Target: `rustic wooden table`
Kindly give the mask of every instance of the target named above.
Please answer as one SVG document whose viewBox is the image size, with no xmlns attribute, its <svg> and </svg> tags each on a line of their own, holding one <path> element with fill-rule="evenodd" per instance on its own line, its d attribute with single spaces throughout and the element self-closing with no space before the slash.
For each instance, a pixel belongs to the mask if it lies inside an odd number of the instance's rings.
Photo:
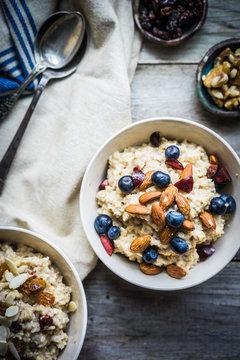
<svg viewBox="0 0 240 360">
<path fill-rule="evenodd" d="M 215 277 L 203 284 L 191 289 L 177 292 L 155 292 L 139 288 L 125 282 L 112 273 L 100 262 L 84 283 L 87 297 L 89 314 L 87 334 L 80 358 L 82 360 L 132 360 L 240 360 L 240 285 L 239 281 L 240 267 L 240 251 L 229 265 Z M 239 36 L 240 28 L 240 0 L 209 0 L 209 10 L 207 20 L 202 30 L 190 40 L 176 48 L 163 48 L 145 42 L 140 56 L 139 63 L 132 86 L 132 113 L 133 121 L 156 116 L 181 116 L 203 124 L 213 129 L 229 142 L 240 155 L 240 124 L 238 120 L 227 120 L 214 118 L 202 108 L 198 101 L 195 86 L 195 75 L 197 64 L 209 47 L 225 39 Z"/>
</svg>

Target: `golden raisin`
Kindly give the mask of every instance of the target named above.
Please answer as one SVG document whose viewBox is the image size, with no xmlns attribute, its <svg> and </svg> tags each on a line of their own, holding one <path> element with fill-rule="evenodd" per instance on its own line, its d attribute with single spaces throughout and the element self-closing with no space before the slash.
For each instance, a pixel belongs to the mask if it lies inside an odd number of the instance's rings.
<svg viewBox="0 0 240 360">
<path fill-rule="evenodd" d="M 5 262 L 1 264 L 0 267 L 0 278 L 1 278 L 6 270 L 10 270 L 9 269 L 6 263 Z"/>
<path fill-rule="evenodd" d="M 29 296 L 31 293 L 30 289 L 29 288 L 29 282 L 32 280 L 27 280 L 26 282 L 21 285 L 18 289 L 18 290 L 21 294 L 25 296 Z"/>
<path fill-rule="evenodd" d="M 1 301 L 0 302 L 0 315 L 3 316 L 5 315 L 6 310 L 8 307 L 9 306 L 5 303 Z"/>
<path fill-rule="evenodd" d="M 46 283 L 45 280 L 41 279 L 39 279 L 35 278 L 37 279 L 32 279 L 28 284 L 29 290 L 32 292 L 37 292 L 42 290 L 46 287 Z"/>
<path fill-rule="evenodd" d="M 46 292 L 41 291 L 39 292 L 35 295 L 37 299 L 38 302 L 43 305 L 48 306 L 52 305 L 55 301 L 55 296 L 53 294 Z"/>
<path fill-rule="evenodd" d="M 20 356 L 24 356 L 24 355 L 26 348 L 26 344 L 23 340 L 19 340 L 15 339 L 13 341 L 17 351 L 18 352 Z"/>
</svg>

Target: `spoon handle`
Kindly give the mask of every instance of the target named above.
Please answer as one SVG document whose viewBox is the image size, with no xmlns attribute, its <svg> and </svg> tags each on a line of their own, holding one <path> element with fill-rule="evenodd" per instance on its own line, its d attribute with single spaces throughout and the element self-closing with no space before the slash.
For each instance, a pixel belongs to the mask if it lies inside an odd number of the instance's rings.
<svg viewBox="0 0 240 360">
<path fill-rule="evenodd" d="M 34 94 L 33 98 L 18 129 L 7 150 L 0 163 L 0 195 L 2 194 L 3 188 L 10 168 L 13 161 L 19 145 L 35 108 L 42 93 L 46 86 L 48 81 L 48 77 L 43 76 L 40 81 L 37 89 Z"/>
<path fill-rule="evenodd" d="M 46 69 L 46 66 L 37 64 L 29 74 L 22 84 L 11 94 L 5 98 L 3 98 L 0 104 L 0 122 L 3 120 L 12 109 L 16 103 L 21 94 L 22 94 L 28 85 L 39 75 Z"/>
</svg>

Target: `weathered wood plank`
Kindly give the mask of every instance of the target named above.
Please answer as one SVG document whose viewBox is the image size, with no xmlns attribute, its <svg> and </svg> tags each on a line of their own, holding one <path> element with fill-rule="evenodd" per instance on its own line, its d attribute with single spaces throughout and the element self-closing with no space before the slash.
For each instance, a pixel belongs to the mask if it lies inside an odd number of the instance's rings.
<svg viewBox="0 0 240 360">
<path fill-rule="evenodd" d="M 156 45 L 144 40 L 143 48 L 140 57 L 139 63 L 144 64 L 169 63 L 198 63 L 208 49 L 215 44 L 228 38 L 239 37 L 239 33 L 240 5 L 239 0 L 221 0 L 217 1 L 209 0 L 209 9 L 207 18 L 205 23 L 201 30 L 190 39 L 179 46 L 170 48 Z"/>
<path fill-rule="evenodd" d="M 171 65 L 142 65 L 138 66 L 132 86 L 132 116 L 134 121 L 146 118 L 161 116 L 177 116 L 196 121 L 209 127 L 214 130 L 226 139 L 240 155 L 240 124 L 239 120 L 228 120 L 214 117 L 202 107 L 198 99 L 195 81 L 196 65 L 187 65 L 173 64 Z"/>
<path fill-rule="evenodd" d="M 239 336 L 240 330 L 240 314 L 238 310 L 240 303 L 240 296 L 239 279 L 240 263 L 231 263 L 221 272 L 216 276 L 203 284 L 187 290 L 176 292 L 158 292 L 148 291 L 134 286 L 120 279 L 106 268 L 103 264 L 99 263 L 96 268 L 84 282 L 88 303 L 89 315 L 87 335 L 79 360 L 127 360 L 135 358 L 139 360 L 236 360 L 240 358 Z"/>
</svg>

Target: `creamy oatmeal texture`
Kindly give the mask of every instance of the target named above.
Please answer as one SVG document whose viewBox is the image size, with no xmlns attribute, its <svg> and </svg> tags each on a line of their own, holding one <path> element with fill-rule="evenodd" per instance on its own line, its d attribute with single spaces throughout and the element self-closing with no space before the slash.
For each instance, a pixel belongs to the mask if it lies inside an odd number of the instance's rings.
<svg viewBox="0 0 240 360">
<path fill-rule="evenodd" d="M 144 234 L 152 235 L 150 245 L 158 247 L 158 257 L 154 264 L 160 266 L 164 265 L 175 264 L 183 268 L 188 272 L 197 262 L 199 259 L 196 248 L 197 244 L 213 242 L 224 233 L 224 227 L 226 216 L 213 215 L 216 225 L 216 230 L 211 230 L 204 226 L 199 216 L 203 211 L 207 209 L 212 198 L 218 195 L 216 192 L 214 182 L 206 176 L 210 164 L 208 158 L 208 156 L 203 147 L 187 141 L 179 142 L 163 138 L 160 147 L 154 147 L 149 144 L 129 147 L 122 152 L 117 151 L 110 156 L 107 176 L 109 184 L 104 190 L 98 192 L 97 197 L 97 201 L 99 206 L 98 213 L 108 214 L 112 219 L 114 224 L 118 225 L 121 229 L 121 234 L 119 238 L 114 241 L 115 252 L 120 253 L 128 257 L 132 261 L 142 262 L 142 253 L 133 253 L 130 249 L 130 245 L 135 238 Z M 193 176 L 194 184 L 193 189 L 189 194 L 178 191 L 187 198 L 191 206 L 190 214 L 184 218 L 190 220 L 195 224 L 195 230 L 187 232 L 179 230 L 177 236 L 185 240 L 189 246 L 189 251 L 182 255 L 177 254 L 171 250 L 170 245 L 163 245 L 159 240 L 159 229 L 153 221 L 150 215 L 134 215 L 125 211 L 126 206 L 130 204 L 139 204 L 139 197 L 147 191 L 159 191 L 159 187 L 153 186 L 144 191 L 140 191 L 136 189 L 131 193 L 127 195 L 123 194 L 118 187 L 118 182 L 121 177 L 125 175 L 131 175 L 134 167 L 139 166 L 144 173 L 151 171 L 161 171 L 170 175 L 172 184 L 176 183 L 180 178 L 181 171 L 167 166 L 165 163 L 165 149 L 171 145 L 177 145 L 180 150 L 180 156 L 178 159 L 185 167 L 187 163 L 191 163 L 193 168 Z M 165 215 L 170 210 L 178 210 L 175 202 L 165 211 Z M 159 198 L 153 202 L 145 204 L 150 210 L 153 203 L 159 204 Z"/>
<path fill-rule="evenodd" d="M 0 265 L 6 263 L 6 258 L 15 263 L 20 272 L 21 269 L 29 275 L 29 279 L 34 278 L 45 280 L 46 284 L 44 291 L 54 295 L 55 300 L 52 306 L 46 306 L 37 302 L 35 297 L 25 296 L 20 292 L 20 288 L 14 289 L 9 289 L 11 282 L 7 283 L 4 273 L 0 280 L 0 286 L 2 286 L 0 293 L 0 304 L 4 304 L 9 293 L 13 293 L 13 298 L 9 305 L 19 307 L 19 312 L 17 319 L 17 324 L 21 326 L 17 330 L 13 328 L 7 341 L 14 343 L 17 349 L 23 343 L 24 354 L 21 354 L 21 358 L 40 360 L 53 360 L 57 359 L 59 352 L 66 346 L 68 338 L 66 331 L 66 327 L 69 321 L 68 312 L 68 307 L 71 295 L 71 289 L 63 283 L 63 279 L 60 273 L 51 263 L 48 257 L 34 251 L 30 248 L 26 246 L 20 246 L 15 249 L 5 243 L 0 243 Z M 52 318 L 52 324 L 49 326 L 40 327 L 39 318 L 47 315 Z M 0 325 L 4 325 L 4 322 L 0 316 Z M 4 310 L 0 314 L 4 317 Z"/>
</svg>

